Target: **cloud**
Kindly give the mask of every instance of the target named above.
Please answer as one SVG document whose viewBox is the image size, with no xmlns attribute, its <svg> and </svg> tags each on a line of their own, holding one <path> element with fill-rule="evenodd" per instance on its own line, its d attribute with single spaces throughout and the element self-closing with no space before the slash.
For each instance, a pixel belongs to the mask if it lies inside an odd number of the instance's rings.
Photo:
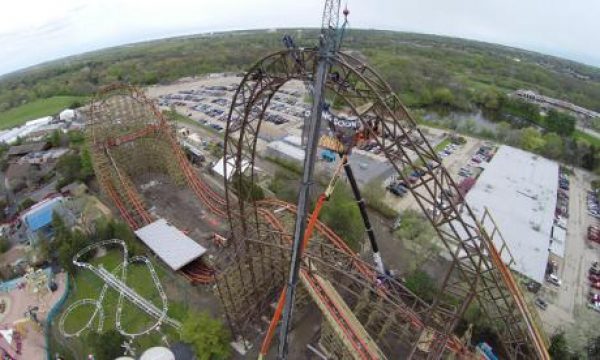
<svg viewBox="0 0 600 360">
<path fill-rule="evenodd" d="M 6 2 L 0 15 L 0 74 L 42 62 L 90 50 L 138 41 L 210 31 L 283 27 L 319 27 L 323 0 L 231 0 L 209 1 L 185 0 L 58 0 L 49 1 L 21 0 Z M 600 66 L 600 47 L 590 45 L 594 35 L 600 34 L 600 22 L 595 18 L 600 12 L 600 2 L 593 0 L 572 0 L 568 2 L 553 0 L 421 0 L 417 1 L 397 0 L 348 0 L 351 26 L 357 28 L 372 28 L 429 33 L 461 37 L 510 45 L 566 57 Z"/>
</svg>

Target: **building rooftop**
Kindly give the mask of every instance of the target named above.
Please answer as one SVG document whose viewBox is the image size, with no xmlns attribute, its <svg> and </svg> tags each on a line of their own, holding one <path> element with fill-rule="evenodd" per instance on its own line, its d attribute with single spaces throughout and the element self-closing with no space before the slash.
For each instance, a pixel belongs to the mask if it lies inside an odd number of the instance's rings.
<svg viewBox="0 0 600 360">
<path fill-rule="evenodd" d="M 304 150 L 287 142 L 281 141 L 274 141 L 269 143 L 267 147 L 272 151 L 276 152 L 291 160 L 293 160 L 303 163 L 305 154 Z"/>
<path fill-rule="evenodd" d="M 564 258 L 565 250 L 566 234 L 566 230 L 558 226 L 554 226 L 552 232 L 552 237 L 550 243 L 550 251 L 555 255 L 561 258 Z"/>
<path fill-rule="evenodd" d="M 213 166 L 212 170 L 216 173 L 222 177 L 226 177 L 225 179 L 230 180 L 232 176 L 236 173 L 237 169 L 236 168 L 235 159 L 231 158 L 231 157 L 227 159 L 226 176 L 224 172 L 224 164 L 225 158 L 223 157 Z M 248 168 L 250 164 L 248 160 L 243 159 L 241 163 L 241 172 L 244 173 Z M 256 171 L 256 166 L 255 169 Z"/>
<path fill-rule="evenodd" d="M 482 216 L 485 206 L 489 209 L 497 224 L 516 262 L 514 269 L 524 275 L 539 282 L 543 281 L 550 248 L 550 241 L 555 212 L 558 184 L 558 164 L 531 153 L 507 146 L 501 146 L 466 197 L 467 202 L 478 217 Z"/>
<path fill-rule="evenodd" d="M 18 156 L 25 155 L 32 152 L 39 152 L 46 149 L 48 146 L 48 142 L 44 141 L 29 143 L 21 145 L 11 146 L 8 152 L 8 156 Z"/>
<path fill-rule="evenodd" d="M 135 234 L 172 269 L 176 271 L 204 254 L 206 249 L 162 218 L 135 231 Z"/>
<path fill-rule="evenodd" d="M 51 224 L 52 220 L 52 216 L 54 211 L 63 201 L 63 197 L 59 196 L 43 200 L 34 205 L 22 215 L 22 218 L 25 222 L 30 231 L 34 232 Z"/>
</svg>

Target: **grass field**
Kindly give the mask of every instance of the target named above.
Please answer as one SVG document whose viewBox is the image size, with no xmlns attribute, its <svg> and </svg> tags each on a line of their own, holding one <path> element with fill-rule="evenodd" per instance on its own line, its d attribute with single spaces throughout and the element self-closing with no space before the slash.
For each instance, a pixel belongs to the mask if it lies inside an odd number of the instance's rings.
<svg viewBox="0 0 600 360">
<path fill-rule="evenodd" d="M 592 145 L 597 146 L 595 147 L 600 147 L 600 138 L 594 136 L 579 130 L 575 130 L 574 134 L 573 132 L 573 137 L 577 139 L 585 140 L 586 141 Z"/>
<path fill-rule="evenodd" d="M 86 97 L 74 96 L 55 96 L 49 98 L 36 100 L 18 107 L 0 113 L 0 129 L 5 129 L 24 124 L 25 122 L 46 116 L 53 115 L 70 106 L 73 102 L 78 101 L 82 103 L 86 102 Z"/>
<path fill-rule="evenodd" d="M 159 295 L 153 283 L 149 272 L 145 265 L 129 265 L 126 283 L 142 296 L 151 301 L 160 308 L 162 307 Z M 77 300 L 86 298 L 97 299 L 104 282 L 87 270 L 80 270 L 75 277 L 71 293 L 63 308 L 64 309 Z M 150 326 L 156 321 L 125 300 L 122 314 L 121 323 L 124 329 L 129 332 L 137 332 Z M 116 310 L 118 299 L 118 294 L 109 288 L 103 302 L 104 318 L 103 331 L 115 328 Z M 89 319 L 93 311 L 93 306 L 83 306 L 70 313 L 65 322 L 65 331 L 73 332 L 81 328 Z M 102 264 L 107 270 L 111 271 L 117 267 L 123 259 L 120 251 L 111 250 L 105 255 L 90 262 L 96 264 Z M 136 347 L 143 349 L 161 343 L 161 337 L 159 333 L 154 332 L 150 334 L 136 338 L 134 343 Z M 169 316 L 181 321 L 185 316 L 185 309 L 177 304 L 169 302 Z M 68 340 L 70 349 L 74 349 L 81 354 L 85 353 L 84 339 L 72 338 Z M 179 339 L 174 328 L 164 325 L 161 331 L 169 336 L 170 340 Z M 160 264 L 153 263 L 164 287 L 165 271 Z M 57 319 L 55 326 L 57 325 L 62 314 Z M 98 322 L 94 322 L 94 331 Z M 85 330 L 84 335 L 90 332 Z"/>
</svg>

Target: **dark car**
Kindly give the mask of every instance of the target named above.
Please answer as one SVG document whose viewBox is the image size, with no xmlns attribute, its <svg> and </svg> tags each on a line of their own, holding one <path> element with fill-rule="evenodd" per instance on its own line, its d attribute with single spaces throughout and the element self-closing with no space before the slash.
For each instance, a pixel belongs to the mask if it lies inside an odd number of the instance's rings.
<svg viewBox="0 0 600 360">
<path fill-rule="evenodd" d="M 548 307 L 548 303 L 542 299 L 541 298 L 537 298 L 535 301 L 535 303 L 540 309 L 544 310 Z"/>
<path fill-rule="evenodd" d="M 397 196 L 403 196 L 406 194 L 407 190 L 406 188 L 399 184 L 395 183 L 388 185 L 387 189 L 393 194 Z"/>
</svg>

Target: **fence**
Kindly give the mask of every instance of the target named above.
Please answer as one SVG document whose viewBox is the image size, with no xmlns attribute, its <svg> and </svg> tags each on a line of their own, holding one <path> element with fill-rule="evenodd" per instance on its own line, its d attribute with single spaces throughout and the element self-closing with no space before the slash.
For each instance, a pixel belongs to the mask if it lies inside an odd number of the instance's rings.
<svg viewBox="0 0 600 360">
<path fill-rule="evenodd" d="M 55 317 L 62 309 L 65 302 L 69 295 L 71 290 L 70 281 L 70 277 L 71 276 L 67 275 L 65 281 L 65 291 L 62 296 L 54 305 L 49 311 L 46 320 L 44 327 L 45 345 L 46 343 L 47 360 L 52 360 L 52 357 L 50 341 L 50 330 Z"/>
</svg>

